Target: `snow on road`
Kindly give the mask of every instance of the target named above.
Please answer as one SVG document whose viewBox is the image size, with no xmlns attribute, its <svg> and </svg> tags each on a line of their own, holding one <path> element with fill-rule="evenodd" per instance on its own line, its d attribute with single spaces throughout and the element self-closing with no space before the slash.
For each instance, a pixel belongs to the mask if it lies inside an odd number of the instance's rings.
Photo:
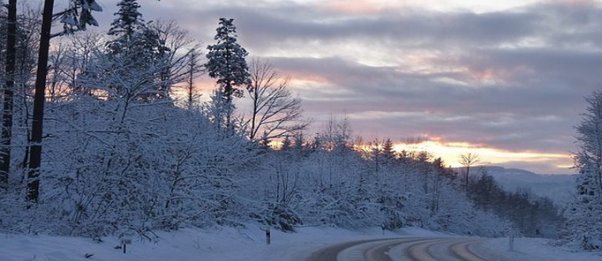
<svg viewBox="0 0 602 261">
<path fill-rule="evenodd" d="M 259 226 L 249 225 L 245 228 L 184 229 L 174 232 L 160 232 L 156 241 L 151 241 L 134 238 L 126 254 L 114 247 L 119 245 L 119 239 L 112 237 L 103 238 L 101 243 L 85 238 L 44 236 L 40 235 L 22 235 L 0 234 L 0 261 L 110 261 L 116 260 L 131 261 L 162 261 L 167 260 L 190 261 L 247 261 L 251 260 L 274 261 L 305 261 L 312 253 L 328 246 L 353 241 L 401 237 L 442 238 L 451 236 L 442 233 L 432 232 L 416 228 L 406 228 L 395 233 L 389 232 L 384 233 L 378 228 L 355 231 L 324 227 L 311 227 L 299 228 L 297 233 L 288 233 L 272 230 L 272 245 L 265 245 L 265 233 Z M 482 253 L 490 260 L 584 260 L 602 260 L 602 257 L 591 253 L 574 253 L 547 245 L 545 240 L 537 239 L 516 239 L 515 252 L 507 251 L 507 239 L 492 239 L 474 247 L 475 252 Z M 351 248 L 341 256 L 354 254 Z M 496 253 L 503 252 L 501 257 Z"/>
<path fill-rule="evenodd" d="M 308 261 L 331 261 L 335 260 L 354 261 L 436 261 L 440 260 L 453 261 L 485 261 L 480 256 L 472 251 L 469 246 L 480 242 L 484 239 L 459 237 L 426 237 L 405 236 L 395 239 L 386 239 L 363 241 L 358 241 L 336 245 L 321 249 L 313 253 Z"/>
</svg>

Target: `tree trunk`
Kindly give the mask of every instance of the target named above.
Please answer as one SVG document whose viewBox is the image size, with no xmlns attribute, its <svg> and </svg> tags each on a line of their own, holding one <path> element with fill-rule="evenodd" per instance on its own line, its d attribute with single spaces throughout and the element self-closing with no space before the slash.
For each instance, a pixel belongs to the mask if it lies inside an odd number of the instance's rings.
<svg viewBox="0 0 602 261">
<path fill-rule="evenodd" d="M 193 83 L 194 77 L 194 72 L 196 65 L 196 60 L 195 53 L 191 51 L 189 59 L 189 69 L 188 90 L 188 110 L 192 112 L 193 106 L 193 95 L 194 87 Z"/>
<path fill-rule="evenodd" d="M 54 0 L 45 0 L 44 4 L 40 42 L 40 46 L 38 59 L 38 63 L 35 86 L 33 110 L 32 129 L 32 137 L 30 147 L 30 158 L 28 176 L 28 183 L 27 200 L 31 202 L 37 203 L 39 195 L 39 180 L 41 161 L 42 147 L 43 123 L 45 95 L 45 88 L 47 73 L 47 67 L 49 52 L 49 47 L 51 35 L 51 27 L 52 21 Z"/>
<path fill-rule="evenodd" d="M 226 104 L 227 108 L 226 115 L 226 131 L 230 133 L 231 123 L 232 107 L 232 99 L 233 89 L 232 85 L 228 82 L 225 87 L 224 91 L 226 98 Z"/>
<path fill-rule="evenodd" d="M 465 191 L 468 192 L 469 178 L 470 166 L 469 164 L 466 168 L 465 183 Z"/>
<path fill-rule="evenodd" d="M 252 118 L 251 121 L 251 128 L 250 137 L 249 137 L 251 141 L 254 141 L 258 130 L 256 130 L 256 119 L 259 112 L 258 109 L 258 100 L 259 98 L 258 89 L 257 83 L 254 83 L 252 96 L 253 100 Z"/>
<path fill-rule="evenodd" d="M 6 62 L 5 66 L 6 70 L 6 83 L 4 91 L 3 110 L 3 123 L 1 132 L 2 146 L 0 152 L 1 157 L 0 170 L 0 188 L 7 188 L 10 169 L 11 153 L 11 146 L 13 114 L 13 96 L 16 53 L 16 26 L 17 20 L 16 15 L 17 7 L 16 9 L 17 1 L 15 0 L 9 0 L 8 7 L 8 20 L 7 29 Z"/>
</svg>

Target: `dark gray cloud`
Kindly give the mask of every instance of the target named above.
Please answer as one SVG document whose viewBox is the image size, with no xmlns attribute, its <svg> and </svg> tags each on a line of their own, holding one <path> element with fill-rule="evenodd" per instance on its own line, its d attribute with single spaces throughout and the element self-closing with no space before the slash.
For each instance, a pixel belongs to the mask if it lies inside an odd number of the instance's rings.
<svg viewBox="0 0 602 261">
<path fill-rule="evenodd" d="M 416 136 L 422 133 L 428 133 L 454 140 L 469 141 L 511 150 L 539 150 L 560 153 L 573 150 L 572 133 L 578 115 L 583 109 L 582 103 L 584 92 L 589 94 L 588 85 L 578 88 L 567 84 L 558 77 L 534 80 L 521 86 L 518 78 L 507 85 L 481 86 L 457 86 L 434 81 L 441 77 L 462 77 L 458 75 L 441 73 L 422 75 L 400 73 L 391 68 L 375 68 L 352 63 L 336 58 L 314 59 L 297 58 L 291 59 L 272 59 L 277 67 L 290 74 L 321 75 L 326 80 L 339 88 L 348 92 L 314 100 L 310 98 L 305 100 L 306 110 L 314 115 L 326 112 L 345 113 L 352 115 L 368 111 L 391 112 L 391 114 L 365 119 L 353 119 L 361 134 L 369 136 L 374 134 L 396 138 L 404 136 Z M 316 94 L 309 93 L 305 96 L 312 97 Z M 319 96 L 329 93 L 318 92 Z M 302 92 L 312 92 L 305 88 Z"/>
<path fill-rule="evenodd" d="M 397 13 L 391 12 L 372 16 L 351 18 L 329 21 L 311 20 L 298 17 L 300 19 L 292 19 L 288 14 L 284 15 L 273 12 L 266 13 L 256 10 L 238 10 L 234 13 L 230 10 L 217 10 L 236 15 L 240 23 L 240 29 L 252 32 L 253 37 L 257 36 L 256 41 L 264 41 L 268 42 L 288 40 L 295 40 L 318 39 L 322 41 L 339 41 L 343 39 L 363 38 L 378 41 L 386 40 L 391 42 L 422 43 L 434 41 L 442 41 L 459 43 L 468 40 L 472 44 L 481 43 L 496 43 L 521 38 L 532 33 L 535 29 L 534 23 L 536 19 L 529 14 L 511 13 L 496 13 L 480 15 L 469 13 L 435 13 L 420 11 L 405 13 Z"/>
</svg>

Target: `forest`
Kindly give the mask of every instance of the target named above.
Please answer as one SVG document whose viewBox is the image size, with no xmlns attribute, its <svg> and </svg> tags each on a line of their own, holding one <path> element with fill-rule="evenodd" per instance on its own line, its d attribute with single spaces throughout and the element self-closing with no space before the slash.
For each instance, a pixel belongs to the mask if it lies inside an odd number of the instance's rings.
<svg viewBox="0 0 602 261">
<path fill-rule="evenodd" d="M 497 237 L 515 233 L 525 236 L 554 238 L 590 250 L 602 249 L 602 234 L 590 229 L 590 223 L 594 218 L 598 229 L 602 229 L 602 208 L 601 153 L 602 95 L 597 93 L 587 100 L 591 108 L 577 132 L 583 152 L 575 155 L 581 172 L 575 202 L 569 206 L 560 206 L 525 191 L 506 191 L 485 171 L 469 164 L 464 168 L 452 169 L 438 157 L 427 152 L 395 151 L 390 139 L 367 142 L 354 136 L 349 121 L 343 116 L 334 116 L 320 126 L 303 117 L 302 101 L 289 88 L 287 78 L 265 59 L 253 58 L 237 40 L 236 19 L 223 18 L 216 22 L 215 42 L 199 43 L 173 21 L 145 21 L 137 0 L 121 0 L 113 21 L 96 21 L 93 15 L 102 9 L 93 1 L 71 0 L 70 8 L 49 17 L 64 30 L 55 34 L 45 33 L 41 11 L 33 7 L 0 0 L 3 7 L 0 11 L 0 77 L 3 109 L 0 181 L 0 231 L 10 233 L 65 235 L 98 238 L 109 235 L 154 238 L 154 231 L 175 230 L 186 227 L 239 226 L 254 222 L 292 233 L 297 226 L 330 226 L 346 228 L 378 227 L 389 230 L 412 226 L 461 234 Z M 194 83 L 201 77 L 210 77 L 216 83 L 210 97 L 204 97 Z M 48 49 L 47 65 L 40 63 L 44 48 L 40 36 L 46 35 L 54 40 Z M 111 25 L 107 32 L 86 32 L 86 26 Z M 309 135 L 309 124 L 317 133 Z"/>
</svg>

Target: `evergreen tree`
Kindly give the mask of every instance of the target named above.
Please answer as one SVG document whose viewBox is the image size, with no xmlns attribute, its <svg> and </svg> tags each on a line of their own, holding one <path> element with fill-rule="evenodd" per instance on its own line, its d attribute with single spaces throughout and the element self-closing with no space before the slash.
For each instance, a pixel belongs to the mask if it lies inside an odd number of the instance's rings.
<svg viewBox="0 0 602 261">
<path fill-rule="evenodd" d="M 123 75 L 127 75 L 130 71 L 142 71 L 149 75 L 141 88 L 146 89 L 138 95 L 137 99 L 150 100 L 158 98 L 167 98 L 169 93 L 169 79 L 165 76 L 169 74 L 169 65 L 167 58 L 171 50 L 165 46 L 165 42 L 161 38 L 158 31 L 144 22 L 142 15 L 138 10 L 140 7 L 136 0 L 123 0 L 118 3 L 119 11 L 114 14 L 116 17 L 112 23 L 108 35 L 116 37 L 107 43 L 108 53 L 109 57 L 114 60 L 114 63 L 123 70 Z M 110 86 L 121 96 L 133 87 L 131 86 L 117 86 Z"/>
<path fill-rule="evenodd" d="M 383 150 L 382 148 L 383 158 L 383 162 L 386 164 L 392 164 L 395 158 L 395 152 L 393 146 L 393 141 L 392 143 L 391 139 L 387 138 L 383 144 Z"/>
<path fill-rule="evenodd" d="M 292 146 L 292 144 L 291 140 L 288 135 L 285 135 L 284 139 L 283 139 L 281 147 L 281 151 L 286 152 L 290 150 Z"/>
<path fill-rule="evenodd" d="M 227 128 L 231 128 L 231 116 L 233 112 L 232 96 L 242 96 L 242 91 L 237 87 L 242 86 L 247 87 L 250 83 L 250 76 L 248 67 L 245 58 L 249 53 L 237 43 L 237 39 L 236 28 L 233 23 L 233 19 L 220 18 L 219 27 L 216 29 L 217 33 L 214 39 L 218 42 L 207 47 L 209 51 L 206 56 L 208 60 L 205 65 L 210 77 L 217 78 L 217 84 L 220 85 L 220 89 L 223 93 L 223 98 L 225 99 L 226 113 L 226 118 L 225 122 Z"/>
<path fill-rule="evenodd" d="M 583 249 L 589 250 L 602 249 L 602 92 L 596 92 L 591 96 L 586 99 L 588 106 L 587 111 L 583 116 L 581 123 L 577 127 L 577 140 L 580 147 L 580 151 L 575 157 L 577 166 L 580 170 L 580 174 L 577 180 L 577 187 L 576 196 L 568 211 L 567 219 L 568 235 L 568 239 L 577 244 Z"/>
<path fill-rule="evenodd" d="M 377 139 L 369 144 L 371 148 L 370 151 L 370 159 L 373 161 L 374 165 L 374 173 L 377 174 L 379 173 L 379 170 L 382 164 L 383 164 L 382 160 L 383 152 L 382 145 L 378 139 Z"/>
<path fill-rule="evenodd" d="M 117 5 L 119 9 L 114 15 L 116 16 L 115 20 L 111 23 L 111 27 L 108 32 L 108 35 L 117 36 L 123 36 L 127 39 L 131 39 L 134 35 L 134 33 L 140 31 L 146 27 L 142 18 L 142 14 L 138 10 L 140 7 L 136 0 L 121 0 Z"/>
<path fill-rule="evenodd" d="M 305 148 L 304 149 L 305 143 L 305 139 L 303 133 L 304 132 L 298 131 L 300 132 L 296 132 L 293 137 L 294 137 L 294 148 L 295 152 L 299 155 L 301 155 Z"/>
</svg>

